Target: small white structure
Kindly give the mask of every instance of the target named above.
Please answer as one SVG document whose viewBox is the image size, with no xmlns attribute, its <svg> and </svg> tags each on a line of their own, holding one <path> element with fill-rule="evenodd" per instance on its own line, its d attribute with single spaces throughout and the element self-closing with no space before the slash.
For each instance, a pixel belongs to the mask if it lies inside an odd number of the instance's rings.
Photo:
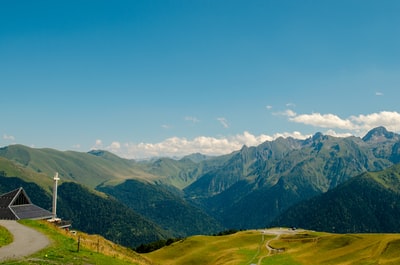
<svg viewBox="0 0 400 265">
<path fill-rule="evenodd" d="M 52 222 L 58 222 L 62 220 L 59 218 L 57 218 L 57 192 L 58 182 L 60 179 L 58 175 L 58 173 L 57 171 L 53 179 L 54 181 L 53 190 L 53 194 L 52 211 L 52 218 L 47 221 Z"/>
</svg>

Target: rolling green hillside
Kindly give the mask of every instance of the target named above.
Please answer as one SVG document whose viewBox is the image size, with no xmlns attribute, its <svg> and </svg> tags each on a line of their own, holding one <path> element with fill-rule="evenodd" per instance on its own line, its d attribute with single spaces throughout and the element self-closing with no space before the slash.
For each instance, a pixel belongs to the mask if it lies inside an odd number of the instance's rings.
<svg viewBox="0 0 400 265">
<path fill-rule="evenodd" d="M 175 265 L 186 264 L 215 264 L 237 264 L 284 265 L 320 265 L 333 265 L 386 264 L 400 264 L 400 257 L 397 252 L 400 245 L 400 234 L 334 234 L 304 231 L 296 233 L 282 229 L 279 236 L 268 231 L 264 234 L 262 230 L 257 231 L 253 230 L 239 232 L 235 234 L 220 237 L 210 236 L 199 236 L 191 237 L 143 256 L 158 264 Z M 267 249 L 267 244 L 271 249 Z"/>
<path fill-rule="evenodd" d="M 14 162 L 2 157 L 0 157 L 0 175 L 4 177 L 11 176 L 20 178 L 27 181 L 28 182 L 33 182 L 45 189 L 49 191 L 51 189 L 53 181 L 52 178 L 47 175 L 42 173 L 38 173 L 24 167 Z"/>
<path fill-rule="evenodd" d="M 109 181 L 116 182 L 131 178 L 135 178 L 151 180 L 158 178 L 150 174 L 146 173 L 135 167 L 135 162 L 133 161 L 120 158 L 108 152 L 100 151 L 94 151 L 87 153 L 68 151 L 64 152 L 48 148 L 40 149 L 31 148 L 20 145 L 13 145 L 0 148 L 0 156 L 12 161 L 18 165 L 39 173 L 43 173 L 49 176 L 53 176 L 57 171 L 62 181 L 73 181 L 78 182 L 86 186 L 93 188 L 102 183 Z"/>
<path fill-rule="evenodd" d="M 292 207 L 276 219 L 271 225 L 296 226 L 323 231 L 346 232 L 400 232 L 400 165 L 396 165 L 388 169 L 379 172 L 365 173 L 359 176 L 355 177 L 324 194 L 298 204 Z"/>
<path fill-rule="evenodd" d="M 17 260 L 2 261 L 1 264 L 8 265 L 16 265 L 14 264 L 29 265 L 35 264 L 46 265 L 85 264 L 107 265 L 111 264 L 116 265 L 152 265 L 153 263 L 130 249 L 114 243 L 98 235 L 91 235 L 78 231 L 74 231 L 77 233 L 70 233 L 51 224 L 45 221 L 21 220 L 22 224 L 33 228 L 45 234 L 51 240 L 51 244 L 44 249 L 30 256 Z M 78 249 L 78 240 L 79 242 L 79 252 Z"/>
<path fill-rule="evenodd" d="M 205 172 L 209 170 L 217 167 L 225 160 L 225 156 L 211 158 L 197 154 L 191 155 L 178 160 L 167 158 L 160 158 L 155 160 L 145 161 L 137 161 L 121 158 L 109 152 L 101 150 L 93 150 L 87 153 L 68 151 L 62 151 L 46 148 L 37 149 L 21 145 L 10 145 L 0 149 L 0 166 L 2 161 L 12 161 L 15 167 L 23 169 L 28 169 L 35 174 L 19 174 L 25 179 L 29 178 L 36 181 L 38 175 L 46 176 L 51 179 L 55 172 L 59 172 L 59 175 L 62 181 L 71 181 L 78 182 L 86 186 L 93 188 L 99 185 L 105 184 L 110 185 L 117 185 L 127 179 L 136 179 L 163 184 L 181 189 L 189 185 Z"/>
<path fill-rule="evenodd" d="M 92 235 L 80 232 L 73 234 L 57 228 L 47 222 L 26 220 L 21 223 L 37 229 L 51 238 L 51 245 L 31 256 L 18 261 L 6 261 L 1 264 L 111 264 L 164 265 L 197 264 L 201 265 L 208 264 L 216 265 L 222 264 L 297 265 L 348 265 L 371 264 L 393 265 L 400 264 L 400 257 L 398 253 L 400 245 L 400 234 L 336 234 L 303 230 L 293 231 L 286 229 L 250 230 L 238 232 L 234 234 L 219 236 L 193 236 L 177 242 L 156 251 L 145 254 L 139 254 L 127 248 L 120 246 L 97 235 Z M 80 252 L 77 251 L 79 238 L 80 240 Z"/>
<path fill-rule="evenodd" d="M 175 237 L 185 237 L 189 235 L 200 234 L 212 234 L 223 230 L 222 226 L 214 219 L 206 214 L 200 209 L 187 202 L 178 192 L 174 192 L 168 187 L 135 180 L 128 180 L 116 186 L 107 186 L 97 188 L 103 192 L 109 194 L 133 209 L 136 212 L 158 224 L 165 230 L 170 232 Z"/>
<path fill-rule="evenodd" d="M 226 155 L 215 157 L 210 157 L 198 154 L 193 154 L 184 157 L 178 160 L 170 158 L 160 158 L 148 161 L 138 162 L 142 170 L 149 173 L 161 177 L 154 182 L 176 187 L 181 190 L 185 188 L 209 171 L 214 170 L 218 168 L 229 159 L 231 155 Z"/>
<path fill-rule="evenodd" d="M 146 243 L 168 238 L 172 235 L 163 230 L 156 224 L 145 218 L 117 200 L 110 198 L 105 198 L 94 193 L 81 185 L 70 182 L 65 182 L 58 188 L 59 200 L 58 215 L 67 220 L 72 220 L 75 228 L 88 233 L 100 234 L 106 238 L 122 245 L 131 247 L 135 247 L 145 242 Z"/>
</svg>

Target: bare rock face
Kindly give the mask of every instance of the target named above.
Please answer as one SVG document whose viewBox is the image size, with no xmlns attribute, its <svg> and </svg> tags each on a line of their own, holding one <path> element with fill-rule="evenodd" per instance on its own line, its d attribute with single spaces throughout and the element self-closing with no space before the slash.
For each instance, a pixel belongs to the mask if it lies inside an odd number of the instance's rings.
<svg viewBox="0 0 400 265">
<path fill-rule="evenodd" d="M 365 142 L 382 142 L 390 140 L 400 140 L 400 136 L 392 132 L 387 131 L 385 127 L 379 126 L 381 127 L 378 127 L 369 131 L 362 139 Z"/>
</svg>

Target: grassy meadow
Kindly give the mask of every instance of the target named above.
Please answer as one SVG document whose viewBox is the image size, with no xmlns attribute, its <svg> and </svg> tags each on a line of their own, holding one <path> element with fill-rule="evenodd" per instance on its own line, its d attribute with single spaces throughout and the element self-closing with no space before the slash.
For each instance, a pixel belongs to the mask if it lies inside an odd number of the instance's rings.
<svg viewBox="0 0 400 265">
<path fill-rule="evenodd" d="M 39 264 L 43 265 L 50 264 L 84 264 L 111 265 L 109 264 L 122 265 L 134 264 L 141 265 L 147 265 L 152 263 L 128 248 L 122 247 L 109 241 L 98 235 L 88 235 L 84 233 L 77 232 L 76 234 L 60 229 L 45 221 L 22 220 L 21 223 L 46 234 L 52 242 L 50 246 L 22 260 L 16 261 L 12 260 L 3 262 L 0 264 Z M 79 250 L 78 252 L 78 243 L 80 237 Z"/>
<path fill-rule="evenodd" d="M 273 238 L 274 236 L 267 236 L 263 239 L 260 232 L 256 231 L 245 231 L 234 234 L 223 236 L 196 236 L 180 241 L 156 251 L 143 255 L 157 264 L 173 264 L 177 265 L 182 264 L 190 264 L 194 265 L 199 264 L 250 264 L 254 261 L 257 262 L 257 257 L 268 254 L 267 249 L 262 245 L 266 238 Z"/>
<path fill-rule="evenodd" d="M 302 234 L 283 236 L 278 240 L 271 241 L 271 246 L 277 248 L 283 248 L 287 251 L 280 255 L 296 261 L 296 263 L 286 263 L 289 264 L 351 264 L 357 265 L 382 264 L 400 264 L 400 234 L 338 234 L 318 233 L 313 232 Z"/>
<path fill-rule="evenodd" d="M 262 230 L 250 230 L 222 236 L 193 236 L 174 243 L 156 251 L 145 254 L 140 254 L 111 242 L 98 235 L 89 235 L 78 232 L 76 234 L 59 229 L 46 222 L 25 220 L 20 223 L 34 228 L 44 233 L 51 239 L 52 243 L 49 247 L 31 256 L 19 261 L 6 261 L 1 264 L 112 264 L 121 265 L 134 264 L 141 265 L 160 264 L 165 265 L 172 264 L 176 265 L 185 264 L 198 265 L 202 264 L 247 265 L 300 265 L 304 264 L 345 265 L 400 264 L 400 234 L 336 234 L 308 231 L 290 231 L 286 229 Z M 8 232 L 0 227 L 0 236 L 6 240 L 0 244 L 4 245 L 11 242 L 12 238 Z"/>
<path fill-rule="evenodd" d="M 386 264 L 400 264 L 400 234 L 334 234 L 305 231 L 297 233 L 277 235 L 264 234 L 260 231 L 253 231 L 240 232 L 233 235 L 217 237 L 207 236 L 200 236 L 192 237 L 159 250 L 145 255 L 145 256 L 157 264 L 241 264 L 254 264 L 299 265 L 322 264 L 326 265 L 333 264 L 353 265 Z M 270 251 L 266 248 L 266 244 L 275 249 L 284 249 L 284 252 Z"/>
</svg>

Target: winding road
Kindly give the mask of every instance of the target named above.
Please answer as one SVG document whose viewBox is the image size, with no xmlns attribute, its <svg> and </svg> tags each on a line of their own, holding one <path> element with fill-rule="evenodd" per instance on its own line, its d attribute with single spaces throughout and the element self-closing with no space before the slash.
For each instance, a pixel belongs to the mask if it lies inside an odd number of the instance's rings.
<svg viewBox="0 0 400 265">
<path fill-rule="evenodd" d="M 13 236 L 13 241 L 11 244 L 4 246 L 0 248 L 0 262 L 5 260 L 12 259 L 19 259 L 32 254 L 44 248 L 50 244 L 49 239 L 43 234 L 33 229 L 20 224 L 18 222 L 9 220 L 0 220 L 0 225 L 6 228 Z"/>
</svg>

